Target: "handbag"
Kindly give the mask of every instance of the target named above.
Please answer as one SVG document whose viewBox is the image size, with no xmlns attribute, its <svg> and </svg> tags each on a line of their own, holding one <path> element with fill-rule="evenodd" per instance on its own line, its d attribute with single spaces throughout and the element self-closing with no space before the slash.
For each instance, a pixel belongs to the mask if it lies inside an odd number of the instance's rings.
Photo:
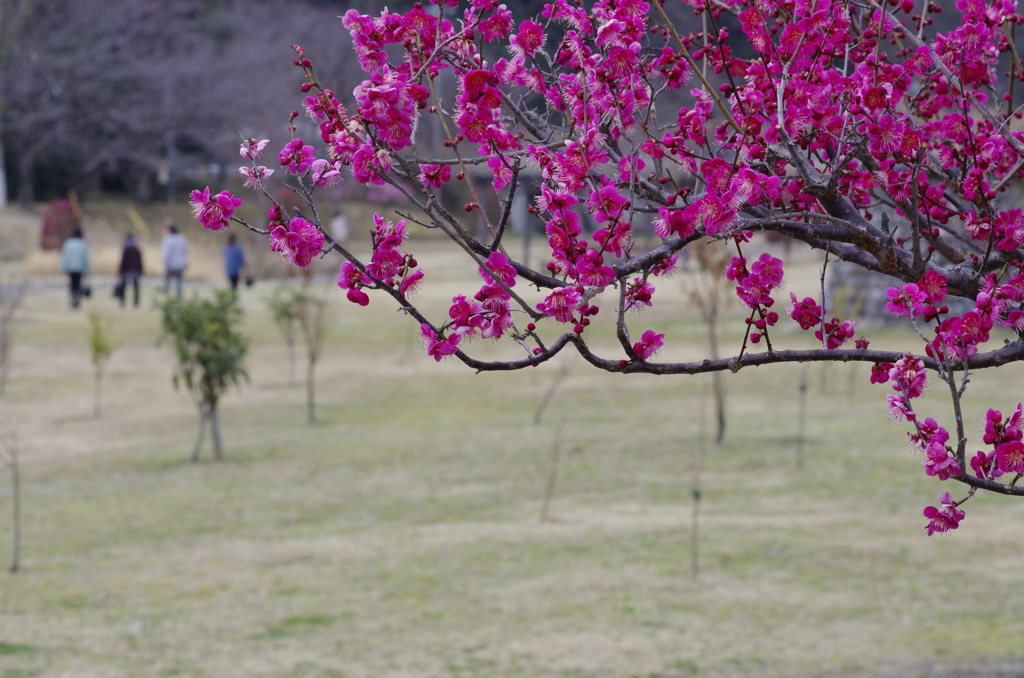
<svg viewBox="0 0 1024 678">
<path fill-rule="evenodd" d="M 113 297 L 119 299 L 123 299 L 125 291 L 125 283 L 124 279 L 120 279 L 115 285 L 113 289 Z"/>
</svg>

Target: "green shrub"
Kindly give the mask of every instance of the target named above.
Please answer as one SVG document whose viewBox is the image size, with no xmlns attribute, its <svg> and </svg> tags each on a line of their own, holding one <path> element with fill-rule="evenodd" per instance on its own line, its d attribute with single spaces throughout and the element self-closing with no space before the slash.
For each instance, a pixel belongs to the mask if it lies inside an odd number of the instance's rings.
<svg viewBox="0 0 1024 678">
<path fill-rule="evenodd" d="M 215 458 L 222 458 L 221 435 L 217 408 L 220 398 L 229 386 L 238 384 L 248 376 L 243 364 L 248 348 L 248 340 L 238 331 L 244 314 L 231 290 L 218 290 L 212 299 L 193 298 L 188 300 L 168 298 L 161 304 L 163 332 L 172 338 L 179 366 L 172 379 L 176 388 L 183 384 L 191 393 L 199 411 L 200 418 L 198 436 L 190 458 L 196 462 L 203 442 L 205 427 L 210 424 Z"/>
</svg>

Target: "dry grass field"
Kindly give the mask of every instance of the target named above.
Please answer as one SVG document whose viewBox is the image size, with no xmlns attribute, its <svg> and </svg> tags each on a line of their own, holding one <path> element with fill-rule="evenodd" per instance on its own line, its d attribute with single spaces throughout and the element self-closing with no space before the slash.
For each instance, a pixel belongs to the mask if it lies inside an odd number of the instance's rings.
<svg viewBox="0 0 1024 678">
<path fill-rule="evenodd" d="M 32 287 L 17 318 L 7 390 L 0 398 L 0 440 L 16 433 L 21 462 L 23 516 L 22 571 L 0 574 L 0 678 L 274 677 L 399 678 L 656 678 L 1024 675 L 1024 503 L 978 495 L 958 533 L 926 538 L 921 510 L 943 487 L 924 475 L 901 430 L 883 415 L 884 388 L 869 386 L 865 366 L 810 366 L 805 464 L 796 467 L 799 368 L 753 368 L 728 377 L 729 429 L 723 445 L 711 445 L 707 379 L 606 375 L 567 355 L 539 368 L 508 374 L 474 374 L 452 362 L 438 365 L 423 355 L 412 326 L 379 296 L 364 310 L 333 294 L 327 352 L 317 372 L 319 421 L 306 424 L 303 384 L 289 382 L 287 350 L 264 302 L 277 283 L 266 278 L 241 293 L 251 345 L 248 383 L 223 399 L 226 459 L 187 462 L 198 419 L 188 395 L 171 387 L 172 351 L 160 342 L 154 278 L 148 279 L 141 310 L 120 310 L 109 296 L 109 276 L 95 276 L 96 295 L 85 309 L 110 319 L 117 345 L 103 381 L 102 416 L 94 418 L 86 314 L 68 311 L 62 280 L 36 262 L 26 218 L 4 220 L 0 235 L 21 250 L 0 260 L 0 283 L 27 280 Z M 679 276 L 663 284 L 666 300 L 643 320 L 667 335 L 666 357 L 700 356 L 704 329 Z M 438 309 L 464 286 L 457 256 L 427 243 L 419 257 L 429 274 L 424 303 Z M 990 406 L 1008 409 L 1022 397 L 1019 366 L 975 377 L 993 399 L 971 403 L 971 417 Z M 11 493 L 6 470 L 0 468 L 0 566 L 11 553 Z M 699 577 L 694 577 L 693 473 L 699 451 L 705 450 L 699 518 Z M 809 258 L 791 272 L 796 293 L 813 293 L 818 263 Z M 539 425 L 532 422 L 538 403 L 563 368 L 567 374 Z M 97 248 L 116 244 L 116 225 L 93 230 Z M 214 262 L 208 281 L 189 284 L 189 294 L 203 294 L 220 283 Z M 876 345 L 898 345 L 900 334 L 875 334 Z M 739 342 L 735 326 L 722 334 L 731 352 Z M 797 344 L 805 339 L 789 332 L 777 340 Z M 593 343 L 607 342 L 607 330 L 597 327 Z M 329 292 L 329 273 L 313 283 Z M 545 490 L 555 480 L 545 516 Z M 216 245 L 203 255 L 216 263 Z"/>
</svg>

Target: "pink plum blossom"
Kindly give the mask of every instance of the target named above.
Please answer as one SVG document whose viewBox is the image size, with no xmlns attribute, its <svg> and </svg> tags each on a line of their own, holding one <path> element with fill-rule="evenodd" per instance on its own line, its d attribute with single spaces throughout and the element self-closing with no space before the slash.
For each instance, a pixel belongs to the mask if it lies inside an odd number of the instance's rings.
<svg viewBox="0 0 1024 678">
<path fill-rule="evenodd" d="M 312 146 L 306 145 L 302 139 L 297 138 L 288 142 L 279 154 L 279 162 L 283 166 L 292 174 L 301 174 L 307 171 L 312 165 L 315 158 L 315 150 Z"/>
<path fill-rule="evenodd" d="M 203 191 L 193 190 L 191 194 L 191 205 L 195 216 L 205 229 L 220 230 L 227 228 L 236 208 L 242 204 L 242 200 L 234 197 L 227 190 L 211 196 L 210 187 L 206 187 Z"/>
<path fill-rule="evenodd" d="M 399 291 L 402 296 L 406 297 L 418 291 L 422 283 L 425 273 L 421 270 L 415 270 L 404 277 L 401 281 Z"/>
<path fill-rule="evenodd" d="M 646 307 L 651 307 L 655 288 L 650 282 L 639 278 L 635 278 L 628 284 L 625 295 L 626 310 L 640 310 Z"/>
<path fill-rule="evenodd" d="M 267 139 L 259 140 L 258 141 L 250 137 L 243 140 L 239 150 L 241 157 L 249 160 L 254 161 L 261 156 L 263 150 L 269 142 Z"/>
<path fill-rule="evenodd" d="M 439 188 L 450 180 L 451 174 L 451 168 L 447 165 L 423 164 L 420 168 L 419 180 L 426 185 L 432 188 Z"/>
<path fill-rule="evenodd" d="M 337 285 L 342 289 L 347 290 L 346 296 L 348 300 L 361 306 L 367 306 L 369 302 L 369 297 L 363 290 L 364 286 L 372 285 L 372 280 L 358 269 L 359 268 L 349 261 L 344 261 L 340 266 L 340 270 L 337 279 Z"/>
<path fill-rule="evenodd" d="M 513 287 L 516 282 L 516 269 L 511 265 L 507 256 L 502 252 L 496 251 L 491 253 L 485 263 L 484 267 L 500 279 L 507 287 Z M 489 277 L 481 267 L 479 272 L 485 279 Z"/>
<path fill-rule="evenodd" d="M 927 374 L 923 361 L 917 357 L 907 353 L 902 359 L 898 360 L 890 370 L 889 377 L 893 383 L 893 389 L 904 394 L 909 398 L 916 398 L 921 396 L 927 384 Z"/>
<path fill-rule="evenodd" d="M 977 477 L 985 479 L 994 479 L 1003 475 L 1003 471 L 999 468 L 996 457 L 995 451 L 986 452 L 979 450 L 970 462 L 972 469 Z"/>
<path fill-rule="evenodd" d="M 643 333 L 639 342 L 634 343 L 632 348 L 639 358 L 646 360 L 652 357 L 663 347 L 664 333 L 657 333 L 652 330 L 648 330 Z"/>
<path fill-rule="evenodd" d="M 890 371 L 893 367 L 893 363 L 877 363 L 872 365 L 870 381 L 873 384 L 881 384 L 888 383 Z"/>
<path fill-rule="evenodd" d="M 577 306 L 581 298 L 580 291 L 573 287 L 563 287 L 552 290 L 542 303 L 537 305 L 537 309 L 546 315 L 553 317 L 560 322 L 574 322 L 577 311 Z"/>
<path fill-rule="evenodd" d="M 886 293 L 889 300 L 886 304 L 886 308 L 890 313 L 912 317 L 920 315 L 924 309 L 923 304 L 928 301 L 928 295 L 924 292 L 915 283 L 909 283 L 900 288 L 889 288 Z"/>
<path fill-rule="evenodd" d="M 788 310 L 790 317 L 800 325 L 801 329 L 806 330 L 816 326 L 820 323 L 823 310 L 812 297 L 805 297 L 802 301 L 798 301 L 796 295 L 792 293 L 790 295 L 792 303 Z"/>
<path fill-rule="evenodd" d="M 917 417 L 908 399 L 904 395 L 888 394 L 886 411 L 893 420 L 898 422 L 903 420 L 914 421 Z"/>
<path fill-rule="evenodd" d="M 487 164 L 492 171 L 492 184 L 495 190 L 499 191 L 505 188 L 512 179 L 514 175 L 512 170 L 500 156 L 495 155 L 489 158 Z"/>
<path fill-rule="evenodd" d="M 541 25 L 529 20 L 523 20 L 520 24 L 517 32 L 513 33 L 510 37 L 510 49 L 519 56 L 533 58 L 537 50 L 543 45 L 545 36 L 544 30 Z"/>
<path fill-rule="evenodd" d="M 342 180 L 341 171 L 342 164 L 339 160 L 333 163 L 323 159 L 315 159 L 310 167 L 311 171 L 311 176 L 314 186 L 319 187 L 333 186 L 339 184 Z"/>
<path fill-rule="evenodd" d="M 308 267 L 314 258 L 322 252 L 325 239 L 323 234 L 316 225 L 300 217 L 294 217 L 285 225 L 280 223 L 270 231 L 270 249 L 279 253 L 285 260 L 303 268 Z"/>
<path fill-rule="evenodd" d="M 928 271 L 922 279 L 917 284 L 919 291 L 924 294 L 924 302 L 935 305 L 941 303 L 947 295 L 947 280 L 945 276 L 935 271 Z"/>
<path fill-rule="evenodd" d="M 425 323 L 421 325 L 420 338 L 426 352 L 438 362 L 458 351 L 458 346 L 460 339 L 460 335 L 452 335 L 441 339 L 429 324 Z"/>
<path fill-rule="evenodd" d="M 943 533 L 957 528 L 964 517 L 964 511 L 957 508 L 949 492 L 943 492 L 938 495 L 940 508 L 929 506 L 923 510 L 923 515 L 930 521 L 926 527 L 929 536 L 935 533 Z"/>
<path fill-rule="evenodd" d="M 995 448 L 995 452 L 998 468 L 1002 471 L 1006 473 L 1024 474 L 1024 443 L 1019 440 L 1014 440 L 1002 444 Z"/>
<path fill-rule="evenodd" d="M 244 184 L 247 188 L 262 189 L 265 183 L 264 180 L 268 177 L 274 174 L 275 170 L 262 166 L 244 166 L 239 168 L 239 173 L 246 177 Z"/>
<path fill-rule="evenodd" d="M 925 447 L 926 458 L 922 464 L 927 475 L 937 477 L 941 480 L 946 480 L 959 476 L 961 471 L 958 459 L 947 445 L 949 434 L 945 429 L 939 427 L 930 437 Z"/>
</svg>

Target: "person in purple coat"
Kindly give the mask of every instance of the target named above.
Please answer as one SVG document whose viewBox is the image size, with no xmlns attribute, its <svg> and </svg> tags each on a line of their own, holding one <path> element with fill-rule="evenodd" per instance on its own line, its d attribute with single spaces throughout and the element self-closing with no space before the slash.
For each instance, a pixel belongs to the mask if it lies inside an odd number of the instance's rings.
<svg viewBox="0 0 1024 678">
<path fill-rule="evenodd" d="M 120 280 L 118 284 L 120 292 L 118 296 L 122 307 L 126 305 L 128 286 L 132 286 L 133 296 L 133 306 L 138 308 L 140 296 L 140 279 L 143 273 L 142 254 L 132 235 L 128 233 L 125 237 L 119 269 Z"/>
</svg>

